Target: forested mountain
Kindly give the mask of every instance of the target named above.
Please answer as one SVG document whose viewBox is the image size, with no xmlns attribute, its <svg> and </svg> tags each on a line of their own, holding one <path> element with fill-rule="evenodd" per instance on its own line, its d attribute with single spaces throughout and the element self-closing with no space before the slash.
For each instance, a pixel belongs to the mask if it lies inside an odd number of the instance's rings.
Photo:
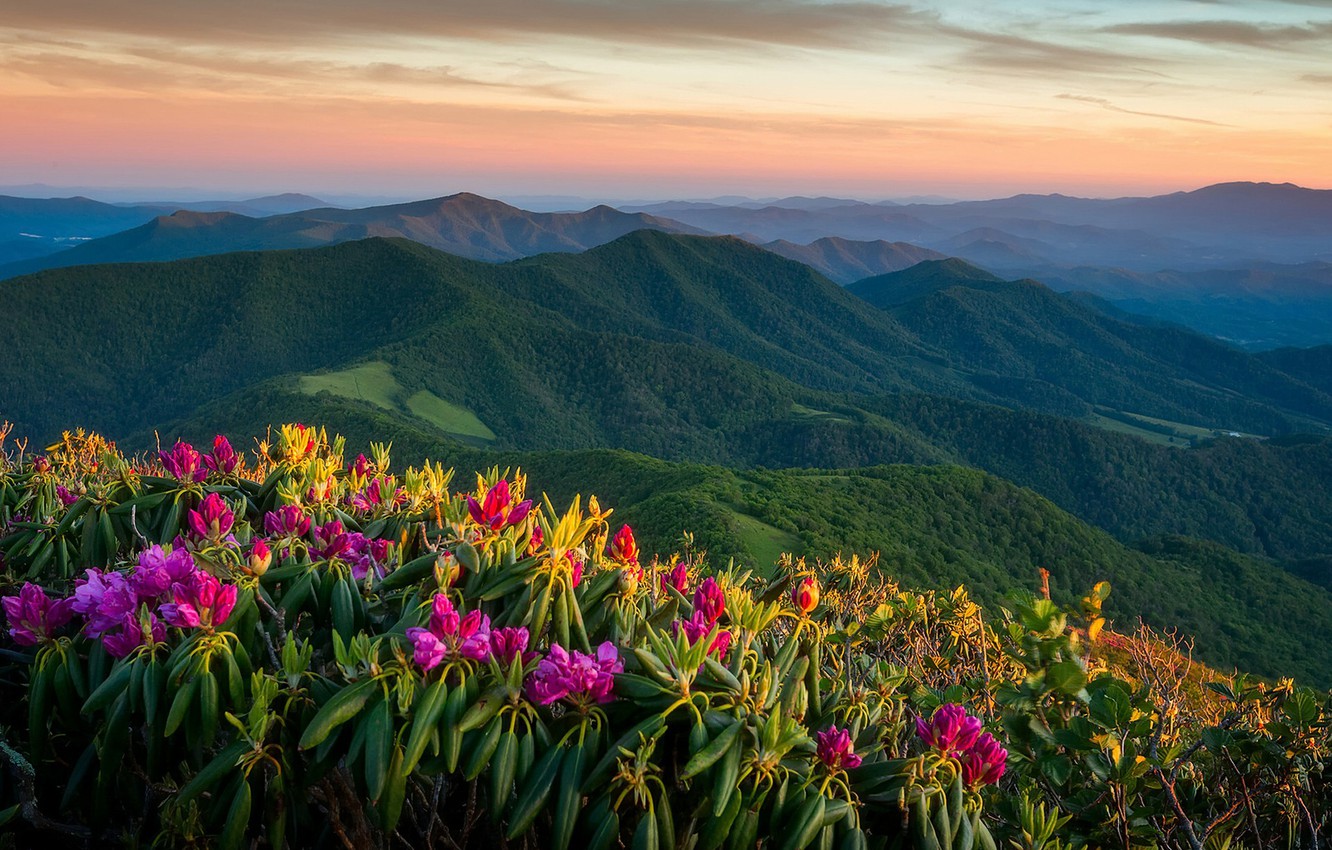
<svg viewBox="0 0 1332 850">
<path fill-rule="evenodd" d="M 858 241 L 827 236 L 805 245 L 779 240 L 763 244 L 763 248 L 779 255 L 805 264 L 837 283 L 846 284 L 879 274 L 906 269 L 924 261 L 946 259 L 944 254 L 906 242 Z"/>
<path fill-rule="evenodd" d="M 186 210 L 163 215 L 139 227 L 89 242 L 58 254 L 0 266 L 0 279 L 47 269 L 101 263 L 160 261 L 233 252 L 314 247 L 373 237 L 402 237 L 462 256 L 487 261 L 503 261 L 545 252 L 581 251 L 639 229 L 657 229 L 678 233 L 699 233 L 692 227 L 640 213 L 625 213 L 602 205 L 580 213 L 534 213 L 464 192 L 444 198 L 355 210 L 328 208 L 257 218 L 226 211 L 203 212 Z"/>
</svg>

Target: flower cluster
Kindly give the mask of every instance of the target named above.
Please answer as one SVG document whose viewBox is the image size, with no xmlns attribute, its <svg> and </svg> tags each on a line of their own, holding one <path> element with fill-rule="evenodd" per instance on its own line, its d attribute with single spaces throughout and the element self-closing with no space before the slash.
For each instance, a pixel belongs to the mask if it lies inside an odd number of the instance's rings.
<svg viewBox="0 0 1332 850">
<path fill-rule="evenodd" d="M 964 707 L 954 704 L 947 704 L 937 708 L 928 723 L 922 716 L 916 719 L 917 735 L 924 743 L 940 752 L 943 756 L 956 758 L 961 763 L 963 780 L 970 788 L 986 784 L 996 784 L 1005 771 L 1007 752 L 991 734 L 982 731 L 982 724 L 979 718 L 969 715 Z"/>
<path fill-rule="evenodd" d="M 472 495 L 467 495 L 467 505 L 470 516 L 476 523 L 492 532 L 498 532 L 507 527 L 520 524 L 528 515 L 533 504 L 529 499 L 514 504 L 508 480 L 501 480 L 490 488 L 480 502 Z"/>
<path fill-rule="evenodd" d="M 209 493 L 203 500 L 198 509 L 189 511 L 187 516 L 188 542 L 196 546 L 203 544 L 218 544 L 226 540 L 235 523 L 235 515 L 222 497 L 216 493 Z"/>
<path fill-rule="evenodd" d="M 74 612 L 71 599 L 50 599 L 41 587 L 26 582 L 17 596 L 4 597 L 0 602 L 10 625 L 9 633 L 16 643 L 27 646 L 34 646 L 52 639 L 56 631 L 72 619 Z"/>
<path fill-rule="evenodd" d="M 676 632 L 683 631 L 691 645 L 708 635 L 718 623 L 725 610 L 725 600 L 723 592 L 713 577 L 709 576 L 703 581 L 695 592 L 693 600 L 694 612 L 690 619 L 677 621 L 674 625 Z M 714 654 L 719 658 L 724 657 L 730 647 L 732 636 L 729 630 L 721 629 L 716 634 L 709 649 L 709 654 Z"/>
<path fill-rule="evenodd" d="M 208 469 L 204 464 L 201 454 L 191 445 L 182 441 L 177 441 L 171 451 L 159 451 L 158 456 L 163 467 L 171 476 L 184 483 L 200 483 L 207 477 Z"/>
<path fill-rule="evenodd" d="M 816 734 L 817 747 L 816 752 L 818 757 L 829 770 L 849 770 L 860 766 L 863 758 L 854 752 L 854 743 L 847 729 L 839 729 L 834 725 Z"/>
<path fill-rule="evenodd" d="M 440 593 L 433 597 L 431 617 L 426 628 L 414 627 L 406 629 L 406 637 L 413 643 L 415 663 L 428 672 L 447 660 L 452 661 L 464 659 L 487 661 L 492 654 L 490 621 L 489 617 L 475 610 L 461 616 L 447 595 Z"/>
<path fill-rule="evenodd" d="M 563 698 L 583 710 L 594 704 L 603 704 L 613 700 L 614 674 L 624 671 L 623 663 L 614 644 L 608 641 L 601 644 L 593 656 L 575 650 L 570 653 L 557 643 L 551 643 L 549 655 L 539 663 L 528 679 L 526 689 L 530 699 L 540 705 L 548 705 Z"/>
</svg>

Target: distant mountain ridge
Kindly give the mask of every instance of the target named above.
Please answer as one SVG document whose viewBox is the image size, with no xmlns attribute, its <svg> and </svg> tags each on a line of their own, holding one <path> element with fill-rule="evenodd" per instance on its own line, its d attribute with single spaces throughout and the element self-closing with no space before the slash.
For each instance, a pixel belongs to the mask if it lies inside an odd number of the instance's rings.
<svg viewBox="0 0 1332 850">
<path fill-rule="evenodd" d="M 273 250 L 314 247 L 373 237 L 401 237 L 460 256 L 491 262 L 504 261 L 541 253 L 582 251 L 638 229 L 654 229 L 677 233 L 700 233 L 696 228 L 642 213 L 625 213 L 603 205 L 578 213 L 533 213 L 467 192 L 437 199 L 351 210 L 328 207 L 259 218 L 228 212 L 181 211 L 157 218 L 134 229 L 91 241 L 61 253 L 0 267 L 0 279 L 52 268 L 99 263 L 161 261 L 247 250 Z"/>
</svg>

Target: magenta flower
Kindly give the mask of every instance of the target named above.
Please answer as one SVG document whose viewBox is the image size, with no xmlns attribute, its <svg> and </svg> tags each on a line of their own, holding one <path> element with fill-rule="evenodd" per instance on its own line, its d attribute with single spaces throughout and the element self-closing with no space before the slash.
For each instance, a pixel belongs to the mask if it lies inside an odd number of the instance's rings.
<svg viewBox="0 0 1332 850">
<path fill-rule="evenodd" d="M 432 605 L 432 612 L 427 628 L 415 627 L 406 630 L 406 636 L 414 645 L 414 661 L 427 672 L 447 659 L 453 660 L 468 659 L 485 662 L 491 656 L 491 634 L 489 617 L 478 611 L 471 611 L 461 617 L 446 594 L 435 594 Z"/>
<path fill-rule="evenodd" d="M 159 451 L 159 458 L 165 470 L 179 481 L 187 483 L 196 483 L 201 482 L 207 477 L 208 469 L 204 465 L 200 453 L 189 444 L 178 440 L 170 452 Z"/>
<path fill-rule="evenodd" d="M 326 524 L 315 528 L 314 537 L 314 550 L 325 559 L 330 560 L 340 555 L 347 550 L 350 544 L 349 537 L 340 521 L 333 520 Z"/>
<path fill-rule="evenodd" d="M 10 626 L 9 634 L 18 645 L 34 646 L 52 639 L 54 632 L 71 620 L 74 614 L 73 599 L 50 599 L 41 587 L 26 581 L 17 596 L 5 597 L 0 601 Z"/>
<path fill-rule="evenodd" d="M 579 559 L 572 551 L 565 551 L 565 557 L 570 565 L 570 570 L 571 588 L 577 588 L 581 582 L 582 577 L 585 565 L 583 560 Z"/>
<path fill-rule="evenodd" d="M 56 490 L 57 497 L 64 507 L 69 507 L 79 500 L 80 496 L 61 485 L 57 485 Z"/>
<path fill-rule="evenodd" d="M 696 611 L 689 620 L 678 620 L 673 624 L 676 633 L 683 630 L 691 646 L 708 635 L 714 624 L 707 622 L 702 612 Z M 709 653 L 720 659 L 724 657 L 730 646 L 732 640 L 732 636 L 729 630 L 722 629 L 718 631 L 712 642 Z"/>
<path fill-rule="evenodd" d="M 924 743 L 941 751 L 945 755 L 961 753 L 972 745 L 981 733 L 982 725 L 979 718 L 968 715 L 964 707 L 954 704 L 939 706 L 928 723 L 922 717 L 916 717 L 917 735 Z"/>
<path fill-rule="evenodd" d="M 527 627 L 509 627 L 492 630 L 490 639 L 491 643 L 491 651 L 494 657 L 503 664 L 510 665 L 520 657 L 524 663 L 530 660 L 537 654 L 526 652 L 531 637 Z"/>
<path fill-rule="evenodd" d="M 202 462 L 210 471 L 226 474 L 234 472 L 239 463 L 240 459 L 226 437 L 222 435 L 216 435 L 213 444 L 213 450 L 211 454 L 202 458 Z"/>
<path fill-rule="evenodd" d="M 91 568 L 86 571 L 84 578 L 76 580 L 72 606 L 73 610 L 85 617 L 84 634 L 90 638 L 97 638 L 120 623 L 125 615 L 132 613 L 138 606 L 139 594 L 122 573 Z"/>
<path fill-rule="evenodd" d="M 105 633 L 102 637 L 103 646 L 112 658 L 124 658 L 141 646 L 151 647 L 157 643 L 164 642 L 166 637 L 165 626 L 153 613 L 147 611 L 146 618 L 138 616 L 131 612 L 124 615 L 119 630 Z"/>
<path fill-rule="evenodd" d="M 636 542 L 632 528 L 626 524 L 621 528 L 611 540 L 608 546 L 608 553 L 613 560 L 626 564 L 637 564 L 640 552 Z"/>
<path fill-rule="evenodd" d="M 203 500 L 198 510 L 190 510 L 187 516 L 187 523 L 193 537 L 199 541 L 219 542 L 230 532 L 234 524 L 235 514 L 218 493 L 209 493 Z"/>
<path fill-rule="evenodd" d="M 830 770 L 853 769 L 861 765 L 862 757 L 854 752 L 854 743 L 846 729 L 838 729 L 835 725 L 816 734 L 817 744 L 817 756 Z"/>
<path fill-rule="evenodd" d="M 363 478 L 369 475 L 372 470 L 371 464 L 362 452 L 353 462 L 347 464 L 346 468 L 347 472 L 359 477 Z"/>
<path fill-rule="evenodd" d="M 965 753 L 961 754 L 962 777 L 965 784 L 973 788 L 987 784 L 997 784 L 1006 769 L 1007 752 L 989 732 L 980 735 Z"/>
<path fill-rule="evenodd" d="M 693 603 L 696 614 L 701 614 L 710 626 L 718 621 L 724 612 L 725 606 L 724 594 L 714 578 L 709 575 L 700 585 L 695 593 Z"/>
<path fill-rule="evenodd" d="M 347 534 L 348 542 L 345 558 L 350 563 L 353 578 L 358 581 L 362 581 L 373 571 L 377 579 L 382 579 L 387 571 L 390 544 L 388 540 L 367 538 L 360 533 L 352 532 Z"/>
<path fill-rule="evenodd" d="M 688 581 L 687 565 L 683 562 L 678 562 L 669 572 L 663 572 L 660 578 L 662 592 L 665 592 L 667 587 L 673 587 L 682 594 L 687 593 Z"/>
<path fill-rule="evenodd" d="M 129 582 L 140 601 L 151 601 L 167 592 L 173 583 L 186 580 L 195 568 L 193 557 L 186 548 L 174 548 L 168 553 L 159 545 L 154 545 L 140 553 L 138 563 L 130 577 Z"/>
<path fill-rule="evenodd" d="M 576 651 L 568 652 L 557 643 L 552 643 L 549 656 L 541 661 L 528 679 L 527 692 L 530 699 L 540 705 L 548 705 L 561 699 L 565 699 L 581 709 L 613 700 L 614 673 L 623 672 L 623 663 L 614 644 L 605 642 L 597 648 L 595 656 Z"/>
<path fill-rule="evenodd" d="M 159 611 L 169 625 L 179 628 L 203 628 L 210 631 L 224 622 L 230 614 L 236 602 L 237 588 L 233 585 L 225 585 L 214 576 L 201 570 L 194 570 L 186 580 L 172 585 L 171 592 L 173 601 L 160 606 Z"/>
<path fill-rule="evenodd" d="M 300 507 L 295 505 L 284 505 L 276 511 L 267 512 L 264 518 L 264 528 L 267 533 L 276 537 L 291 538 L 301 538 L 310 532 L 311 524 L 311 519 L 303 513 Z"/>
<path fill-rule="evenodd" d="M 501 480 L 491 487 L 485 495 L 482 502 L 478 502 L 472 495 L 467 495 L 467 504 L 470 515 L 475 522 L 493 532 L 497 532 L 508 526 L 516 525 L 523 521 L 530 511 L 532 502 L 528 499 L 513 505 L 508 480 Z"/>
</svg>

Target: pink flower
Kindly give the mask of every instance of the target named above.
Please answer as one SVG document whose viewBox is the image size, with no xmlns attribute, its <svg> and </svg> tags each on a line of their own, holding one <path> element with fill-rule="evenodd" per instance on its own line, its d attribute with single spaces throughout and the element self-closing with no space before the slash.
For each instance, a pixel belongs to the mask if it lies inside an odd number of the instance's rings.
<svg viewBox="0 0 1332 850">
<path fill-rule="evenodd" d="M 172 602 L 162 604 L 159 609 L 163 618 L 169 625 L 179 628 L 203 628 L 210 631 L 224 622 L 232 611 L 237 597 L 237 588 L 233 585 L 224 585 L 214 576 L 201 570 L 194 570 L 186 580 L 172 585 Z"/>
<path fill-rule="evenodd" d="M 614 644 L 605 642 L 597 648 L 595 656 L 576 651 L 568 652 L 557 643 L 552 643 L 549 656 L 541 661 L 528 679 L 527 690 L 530 699 L 540 705 L 548 705 L 561 699 L 565 699 L 583 710 L 593 704 L 607 703 L 613 700 L 614 673 L 623 672 L 623 663 Z"/>
<path fill-rule="evenodd" d="M 435 594 L 432 604 L 432 612 L 427 628 L 415 627 L 406 630 L 406 636 L 414 645 L 414 661 L 427 672 L 447 659 L 487 661 L 491 654 L 491 634 L 489 617 L 476 610 L 460 616 L 447 594 Z"/>
<path fill-rule="evenodd" d="M 817 733 L 817 756 L 830 770 L 853 769 L 860 766 L 863 758 L 854 752 L 854 744 L 847 730 L 831 726 L 828 729 Z"/>
<path fill-rule="evenodd" d="M 687 565 L 683 562 L 678 562 L 670 571 L 662 573 L 660 579 L 662 592 L 665 592 L 667 587 L 673 587 L 682 594 L 687 593 L 688 581 L 688 576 Z"/>
<path fill-rule="evenodd" d="M 989 732 L 980 735 L 966 752 L 961 755 L 962 777 L 965 784 L 970 787 L 976 787 L 987 784 L 997 784 L 1006 769 L 1007 752 Z"/>
<path fill-rule="evenodd" d="M 576 588 L 579 586 L 584 570 L 584 561 L 580 559 L 571 551 L 566 551 L 565 558 L 569 562 L 571 571 L 570 578 L 571 582 L 569 587 Z"/>
<path fill-rule="evenodd" d="M 715 624 L 707 622 L 701 611 L 696 610 L 693 616 L 687 620 L 677 620 L 673 625 L 676 633 L 683 629 L 690 646 L 707 636 Z M 719 659 L 724 657 L 729 648 L 732 638 L 730 630 L 721 629 L 714 637 L 709 651 L 709 655 L 714 655 Z"/>
<path fill-rule="evenodd" d="M 968 715 L 964 707 L 954 704 L 939 706 L 928 723 L 918 716 L 916 722 L 918 737 L 926 744 L 939 750 L 945 755 L 960 753 L 968 748 L 976 741 L 982 730 L 982 725 L 979 718 Z"/>
<path fill-rule="evenodd" d="M 491 487 L 485 495 L 482 502 L 478 502 L 472 495 L 467 495 L 467 504 L 470 515 L 475 522 L 493 532 L 497 532 L 508 526 L 516 525 L 523 521 L 530 511 L 532 502 L 528 499 L 513 505 L 508 480 L 501 480 Z"/>
<path fill-rule="evenodd" d="M 201 482 L 207 477 L 208 469 L 204 466 L 200 453 L 189 444 L 178 440 L 170 452 L 159 451 L 159 458 L 165 470 L 179 481 L 187 483 L 196 483 Z"/>
<path fill-rule="evenodd" d="M 72 601 L 72 609 L 86 618 L 84 633 L 90 638 L 97 638 L 120 623 L 125 615 L 133 612 L 139 603 L 139 594 L 126 580 L 124 575 L 115 571 L 106 572 L 93 568 L 87 570 L 84 578 L 77 580 Z"/>
<path fill-rule="evenodd" d="M 639 550 L 631 527 L 626 524 L 622 526 L 610 542 L 608 548 L 608 553 L 613 560 L 626 564 L 630 563 L 637 564 L 639 556 Z"/>
<path fill-rule="evenodd" d="M 362 581 L 373 571 L 377 579 L 382 579 L 386 573 L 390 544 L 388 540 L 367 538 L 359 533 L 353 532 L 348 534 L 348 543 L 346 560 L 350 561 L 353 578 L 358 581 Z"/>
<path fill-rule="evenodd" d="M 529 630 L 525 627 L 509 627 L 492 630 L 490 639 L 491 643 L 491 651 L 494 657 L 502 663 L 508 665 L 513 663 L 515 659 L 521 658 L 525 662 L 535 657 L 535 653 L 526 652 L 530 638 Z"/>
<path fill-rule="evenodd" d="M 48 597 L 42 588 L 26 581 L 17 596 L 4 597 L 0 602 L 10 625 L 9 634 L 18 645 L 34 646 L 52 639 L 54 632 L 71 620 L 74 614 L 73 599 L 54 600 Z"/>
<path fill-rule="evenodd" d="M 226 474 L 234 472 L 238 465 L 240 459 L 225 436 L 215 435 L 212 454 L 202 457 L 202 462 L 210 471 Z"/>
<path fill-rule="evenodd" d="M 209 493 L 203 500 L 198 510 L 191 510 L 187 516 L 187 523 L 193 537 L 198 541 L 220 542 L 232 529 L 235 519 L 234 513 L 218 493 Z"/>
<path fill-rule="evenodd" d="M 534 524 L 526 549 L 526 553 L 529 557 L 535 555 L 540 549 L 544 541 L 544 533 L 542 527 L 538 524 Z"/>
<path fill-rule="evenodd" d="M 314 550 L 325 559 L 330 560 L 342 554 L 350 545 L 349 537 L 340 521 L 334 519 L 328 523 L 315 529 L 314 536 Z"/>
<path fill-rule="evenodd" d="M 119 630 L 106 633 L 102 637 L 103 645 L 109 655 L 115 658 L 123 658 L 129 655 L 140 646 L 150 647 L 157 643 L 164 642 L 166 637 L 165 628 L 161 621 L 149 611 L 144 618 L 135 616 L 132 612 L 124 615 Z"/>
<path fill-rule="evenodd" d="M 129 582 L 134 589 L 140 601 L 151 601 L 167 592 L 173 583 L 186 580 L 195 567 L 193 558 L 189 551 L 183 548 L 173 549 L 169 554 L 159 545 L 154 545 L 140 553 L 138 563 L 130 577 Z"/>
<path fill-rule="evenodd" d="M 264 518 L 264 527 L 266 532 L 277 537 L 292 538 L 300 538 L 308 534 L 311 526 L 311 519 L 304 514 L 299 506 L 293 505 L 284 505 L 276 511 L 268 512 Z"/>
<path fill-rule="evenodd" d="M 56 490 L 56 494 L 61 503 L 64 507 L 68 507 L 78 501 L 80 497 L 78 494 L 72 492 L 63 485 L 57 485 Z"/>
<path fill-rule="evenodd" d="M 723 592 L 713 577 L 708 576 L 700 585 L 695 593 L 693 602 L 696 615 L 700 613 L 710 626 L 718 621 L 724 612 L 725 606 L 725 601 Z"/>
</svg>

